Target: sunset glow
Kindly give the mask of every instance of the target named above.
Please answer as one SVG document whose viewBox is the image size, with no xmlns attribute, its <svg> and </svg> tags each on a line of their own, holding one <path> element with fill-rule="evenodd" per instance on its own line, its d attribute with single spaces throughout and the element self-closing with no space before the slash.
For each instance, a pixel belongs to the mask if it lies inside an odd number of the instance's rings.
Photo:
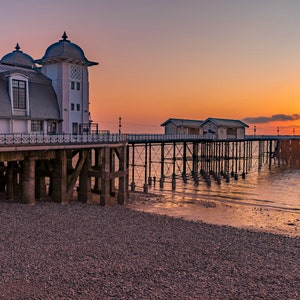
<svg viewBox="0 0 300 300">
<path fill-rule="evenodd" d="M 65 30 L 71 41 L 79 45 L 90 60 L 99 62 L 98 66 L 90 68 L 90 93 L 91 113 L 93 121 L 99 123 L 100 129 L 107 129 L 117 133 L 119 118 L 122 117 L 122 132 L 162 132 L 161 123 L 171 117 L 203 120 L 209 117 L 240 119 L 270 118 L 275 115 L 283 115 L 287 118 L 258 123 L 249 123 L 248 134 L 253 134 L 256 125 L 256 134 L 300 134 L 300 117 L 288 118 L 300 114 L 300 41 L 299 37 L 300 21 L 300 2 L 291 0 L 240 1 L 208 0 L 166 0 L 162 1 L 144 0 L 125 0 L 47 1 L 43 0 L 39 1 L 28 0 L 2 3 L 2 11 L 8 12 L 1 17 L 1 57 L 13 50 L 17 42 L 21 45 L 21 50 L 36 59 L 41 57 L 48 46 L 59 39 Z"/>
</svg>

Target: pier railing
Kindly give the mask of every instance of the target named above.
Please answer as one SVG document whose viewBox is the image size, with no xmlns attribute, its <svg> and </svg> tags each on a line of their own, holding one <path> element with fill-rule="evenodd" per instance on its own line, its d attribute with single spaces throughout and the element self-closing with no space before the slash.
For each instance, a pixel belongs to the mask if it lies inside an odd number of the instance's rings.
<svg viewBox="0 0 300 300">
<path fill-rule="evenodd" d="M 121 143 L 127 141 L 126 135 L 118 134 L 86 134 L 82 135 L 62 134 L 57 135 L 39 134 L 0 134 L 0 146 L 15 145 L 33 145 L 42 144 L 40 145 L 49 144 L 85 144 L 108 143 Z"/>
<path fill-rule="evenodd" d="M 121 143 L 125 142 L 132 143 L 152 143 L 173 142 L 196 141 L 215 141 L 217 140 L 209 136 L 193 135 L 177 135 L 155 134 L 113 134 L 109 133 L 76 135 L 70 134 L 31 134 L 0 134 L 0 146 L 15 145 L 42 145 L 51 144 L 49 145 L 58 144 L 85 144 L 108 143 Z M 252 135 L 239 140 L 265 140 L 300 139 L 300 136 L 268 136 L 264 135 L 260 136 L 256 135 Z M 225 139 L 228 141 L 234 141 L 239 139 Z"/>
<path fill-rule="evenodd" d="M 172 135 L 160 134 L 126 134 L 127 139 L 129 143 L 140 142 L 162 142 L 183 141 L 195 141 L 208 140 L 212 140 L 212 138 L 205 137 L 200 135 L 181 135 L 177 134 Z"/>
<path fill-rule="evenodd" d="M 271 140 L 300 139 L 300 135 L 248 135 L 243 138 L 229 137 L 225 139 L 218 139 L 214 136 L 210 135 L 181 135 L 175 134 L 177 135 L 155 134 L 126 134 L 127 140 L 130 143 L 143 143 L 166 142 L 176 142 L 193 141 L 198 142 L 205 141 L 209 142 L 214 141 L 244 141 L 248 140 L 252 141 L 267 140 Z"/>
</svg>

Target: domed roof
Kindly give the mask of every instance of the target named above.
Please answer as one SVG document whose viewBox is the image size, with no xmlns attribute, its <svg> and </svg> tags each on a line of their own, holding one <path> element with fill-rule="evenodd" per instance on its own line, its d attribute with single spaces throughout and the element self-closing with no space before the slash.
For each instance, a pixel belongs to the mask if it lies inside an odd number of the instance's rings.
<svg viewBox="0 0 300 300">
<path fill-rule="evenodd" d="M 42 59 L 36 60 L 37 63 L 42 65 L 45 64 L 58 61 L 70 61 L 74 63 L 82 64 L 88 66 L 96 65 L 99 63 L 90 61 L 86 58 L 84 53 L 82 49 L 77 45 L 73 43 L 67 39 L 68 37 L 65 32 L 63 33 L 62 39 L 48 47 Z"/>
<path fill-rule="evenodd" d="M 14 65 L 14 66 L 30 68 L 34 68 L 36 67 L 34 61 L 32 57 L 27 54 L 23 53 L 20 49 L 20 47 L 18 43 L 17 44 L 14 51 L 3 56 L 0 62 L 4 64 Z"/>
</svg>

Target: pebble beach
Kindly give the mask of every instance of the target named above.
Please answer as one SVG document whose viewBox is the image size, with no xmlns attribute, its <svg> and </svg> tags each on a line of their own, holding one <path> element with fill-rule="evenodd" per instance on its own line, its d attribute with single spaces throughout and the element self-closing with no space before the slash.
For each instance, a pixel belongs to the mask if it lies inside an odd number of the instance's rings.
<svg viewBox="0 0 300 300">
<path fill-rule="evenodd" d="M 0 205 L 0 264 L 0 299 L 281 299 L 300 299 L 300 238 L 283 235 L 215 225 L 134 210 L 127 206 L 113 205 L 102 207 L 97 204 L 84 204 L 74 201 L 67 205 L 48 202 L 39 202 L 33 206 L 2 201 Z"/>
</svg>

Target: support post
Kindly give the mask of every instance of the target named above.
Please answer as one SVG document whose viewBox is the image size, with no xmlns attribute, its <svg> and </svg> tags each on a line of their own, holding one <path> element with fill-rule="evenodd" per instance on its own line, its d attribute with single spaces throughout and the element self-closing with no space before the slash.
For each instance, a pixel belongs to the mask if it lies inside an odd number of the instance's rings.
<svg viewBox="0 0 300 300">
<path fill-rule="evenodd" d="M 110 148 L 108 147 L 103 147 L 105 148 L 101 148 L 102 154 L 101 174 L 101 185 L 100 204 L 101 206 L 105 206 L 106 202 L 110 199 L 110 180 L 109 176 L 110 170 Z"/>
<path fill-rule="evenodd" d="M 59 203 L 64 204 L 68 204 L 69 200 L 67 196 L 67 155 L 66 150 L 57 150 L 56 153 L 54 170 L 53 175 L 53 181 L 52 200 Z"/>
<path fill-rule="evenodd" d="M 135 146 L 136 145 L 132 144 L 132 158 L 131 169 L 132 173 L 131 178 L 131 191 L 134 192 L 135 190 L 136 185 L 135 184 Z"/>
<path fill-rule="evenodd" d="M 197 142 L 193 142 L 193 151 L 192 155 L 193 159 L 193 164 L 192 171 L 194 175 L 197 174 L 198 174 L 198 144 Z"/>
<path fill-rule="evenodd" d="M 78 196 L 78 200 L 84 203 L 90 203 L 92 202 L 91 183 L 91 179 L 88 175 L 88 171 L 90 167 L 90 156 L 88 152 L 79 176 L 79 183 Z M 82 152 L 80 152 L 80 158 L 82 158 Z"/>
<path fill-rule="evenodd" d="M 127 173 L 126 175 L 119 177 L 119 186 L 117 200 L 118 204 L 124 205 L 127 201 L 127 191 L 128 187 L 127 182 Z M 120 147 L 119 164 L 119 171 L 125 171 L 126 169 L 126 160 L 127 154 L 126 152 L 127 148 L 124 144 L 124 146 Z"/>
<path fill-rule="evenodd" d="M 143 189 L 144 193 L 148 193 L 147 175 L 147 168 L 148 152 L 148 146 L 146 142 L 145 144 L 145 156 L 144 160 L 145 158 L 144 175 L 144 185 Z"/>
<path fill-rule="evenodd" d="M 46 188 L 44 172 L 44 164 L 42 160 L 38 160 L 40 161 L 36 161 L 35 174 L 35 191 L 36 199 L 41 199 L 46 198 Z"/>
<path fill-rule="evenodd" d="M 101 153 L 100 149 L 95 149 L 94 153 L 95 157 L 95 166 L 96 170 L 100 170 L 101 160 Z M 94 180 L 94 187 L 93 189 L 95 193 L 100 193 L 101 187 L 101 179 L 99 177 L 95 177 Z"/>
<path fill-rule="evenodd" d="M 164 143 L 161 143 L 161 159 L 160 163 L 161 165 L 160 184 L 160 188 L 163 188 L 164 184 L 164 162 L 165 158 L 164 153 Z"/>
<path fill-rule="evenodd" d="M 27 156 L 23 162 L 23 167 L 22 165 L 23 170 L 22 175 L 22 202 L 34 205 L 35 203 L 35 160 Z"/>
<path fill-rule="evenodd" d="M 185 183 L 187 182 L 186 170 L 187 162 L 187 143 L 185 142 L 183 142 L 183 169 L 182 176 Z"/>
<path fill-rule="evenodd" d="M 14 167 L 14 162 L 8 162 L 7 169 L 7 185 L 6 196 L 7 200 L 13 200 L 14 198 L 14 175 L 13 171 Z"/>
<path fill-rule="evenodd" d="M 270 140 L 269 143 L 269 169 L 271 169 L 272 163 L 272 154 L 273 156 L 272 149 L 272 140 Z"/>
</svg>

